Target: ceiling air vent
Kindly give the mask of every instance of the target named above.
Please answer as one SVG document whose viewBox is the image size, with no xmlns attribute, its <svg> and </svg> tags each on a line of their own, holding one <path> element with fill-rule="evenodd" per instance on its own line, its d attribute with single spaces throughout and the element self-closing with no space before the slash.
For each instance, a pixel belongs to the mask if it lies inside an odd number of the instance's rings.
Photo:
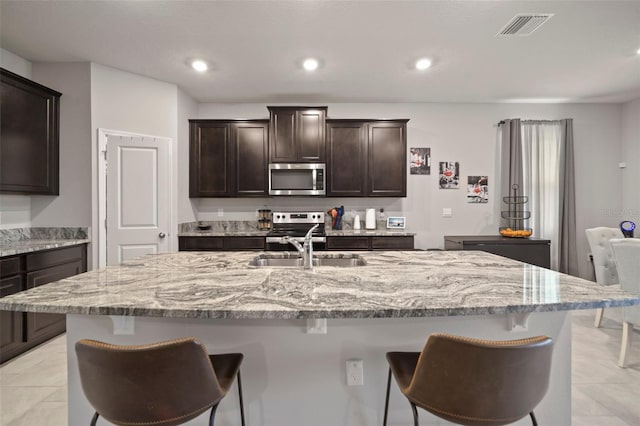
<svg viewBox="0 0 640 426">
<path fill-rule="evenodd" d="M 500 36 L 527 36 L 531 34 L 543 24 L 551 18 L 554 14 L 546 14 L 540 13 L 538 14 L 518 14 L 507 23 L 497 35 Z"/>
</svg>

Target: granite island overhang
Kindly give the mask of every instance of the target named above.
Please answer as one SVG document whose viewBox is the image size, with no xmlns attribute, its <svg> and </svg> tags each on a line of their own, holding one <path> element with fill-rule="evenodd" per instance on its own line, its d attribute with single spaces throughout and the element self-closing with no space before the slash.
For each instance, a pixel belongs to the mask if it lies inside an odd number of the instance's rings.
<svg viewBox="0 0 640 426">
<path fill-rule="evenodd" d="M 148 256 L 116 266 L 96 270 L 0 299 L 0 309 L 23 311 L 91 315 L 116 315 L 181 318 L 274 319 L 419 317 L 497 314 L 537 312 L 628 306 L 640 303 L 639 298 L 623 291 L 618 286 L 604 287 L 589 281 L 482 252 L 397 252 L 323 253 L 325 257 L 362 256 L 367 265 L 347 268 L 335 267 L 316 267 L 312 270 L 249 266 L 250 261 L 259 254 L 252 252 L 183 252 Z M 297 256 L 287 251 L 264 255 L 274 257 Z"/>
<path fill-rule="evenodd" d="M 148 256 L 119 266 L 101 269 L 0 299 L 0 309 L 67 313 L 69 396 L 69 425 L 85 424 L 92 414 L 80 388 L 73 346 L 80 338 L 92 338 L 119 344 L 136 344 L 188 336 L 201 338 L 211 352 L 244 352 L 243 379 L 248 425 L 285 426 L 368 425 L 381 424 L 387 366 L 384 355 L 391 350 L 420 350 L 431 332 L 444 332 L 486 339 L 513 339 L 544 334 L 555 339 L 551 386 L 536 412 L 542 424 L 569 425 L 571 416 L 571 321 L 567 314 L 571 310 L 635 305 L 640 299 L 615 287 L 600 287 L 595 283 L 482 252 L 457 251 L 441 252 L 398 252 L 322 253 L 326 256 L 362 256 L 367 265 L 349 268 L 317 267 L 312 271 L 291 268 L 249 267 L 249 263 L 259 252 L 186 252 Z M 411 414 L 405 399 L 392 391 L 390 414 L 393 424 L 411 424 Z M 364 362 L 364 386 L 347 386 L 345 380 L 345 360 L 361 358 Z M 217 425 L 236 424 L 238 405 L 233 393 L 220 404 Z M 317 330 L 307 324 L 315 319 L 328 319 L 327 329 Z M 265 256 L 294 256 L 280 251 Z M 124 326 L 117 325 L 122 318 L 131 320 Z M 424 412 L 428 424 L 437 421 Z M 204 417 L 189 424 L 206 424 Z"/>
</svg>

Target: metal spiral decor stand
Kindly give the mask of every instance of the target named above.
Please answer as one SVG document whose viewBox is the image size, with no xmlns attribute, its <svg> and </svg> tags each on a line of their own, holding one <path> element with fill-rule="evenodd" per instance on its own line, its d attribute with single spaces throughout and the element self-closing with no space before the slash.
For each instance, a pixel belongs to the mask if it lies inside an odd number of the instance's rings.
<svg viewBox="0 0 640 426">
<path fill-rule="evenodd" d="M 525 210 L 524 206 L 528 201 L 528 197 L 524 196 L 518 195 L 519 185 L 515 184 L 512 187 L 513 195 L 503 197 L 503 201 L 508 207 L 508 211 L 501 211 L 501 218 L 508 220 L 508 227 L 500 227 L 499 230 L 501 236 L 513 238 L 529 238 L 532 234 L 532 230 L 525 227 L 525 221 L 530 218 L 531 214 L 530 211 Z"/>
</svg>

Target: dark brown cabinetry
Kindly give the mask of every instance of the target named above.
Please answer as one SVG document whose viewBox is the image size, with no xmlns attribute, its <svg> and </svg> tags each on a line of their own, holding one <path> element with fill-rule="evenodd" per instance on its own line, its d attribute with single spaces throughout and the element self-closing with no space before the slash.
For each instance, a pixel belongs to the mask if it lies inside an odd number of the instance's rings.
<svg viewBox="0 0 640 426">
<path fill-rule="evenodd" d="M 0 297 L 2 297 L 72 276 L 86 271 L 86 244 L 8 257 L 0 259 Z M 0 362 L 3 362 L 65 331 L 65 315 L 44 313 L 0 311 Z"/>
<path fill-rule="evenodd" d="M 10 72 L 0 68 L 0 80 L 1 84 L 0 97 L 0 193 L 10 193 L 59 195 L 59 107 L 60 93 Z"/>
<path fill-rule="evenodd" d="M 23 313 L 18 312 L 0 311 L 0 361 L 4 361 L 18 352 L 23 344 Z M 5 270 L 5 266 L 8 262 L 21 261 L 20 257 L 0 260 L 0 297 L 4 297 L 24 290 L 24 278 L 20 271 Z"/>
<path fill-rule="evenodd" d="M 546 268 L 550 268 L 550 240 L 546 240 L 533 238 L 511 238 L 499 236 L 444 236 L 445 250 L 476 250 L 483 251 L 542 267 Z"/>
<path fill-rule="evenodd" d="M 327 196 L 406 197 L 406 124 L 408 120 L 350 120 L 332 119 L 327 121 L 327 159 L 328 164 L 327 183 Z"/>
<path fill-rule="evenodd" d="M 268 195 L 267 178 L 268 120 L 231 121 L 227 120 L 190 120 L 190 165 L 189 169 L 190 185 L 190 197 L 225 197 L 264 196 Z"/>
<path fill-rule="evenodd" d="M 327 120 L 327 195 L 332 196 L 360 197 L 367 195 L 367 168 L 366 123 L 354 120 Z"/>
<path fill-rule="evenodd" d="M 327 250 L 414 250 L 414 236 L 337 236 L 333 237 L 329 236 L 326 244 Z"/>
<path fill-rule="evenodd" d="M 277 107 L 269 106 L 270 118 L 269 134 L 270 144 L 270 161 L 282 163 L 310 163 L 323 162 L 325 153 L 325 128 L 327 107 Z"/>
<path fill-rule="evenodd" d="M 228 236 L 212 236 L 210 237 L 205 236 L 201 237 L 179 237 L 179 251 L 221 251 L 226 250 L 230 251 L 243 250 L 265 250 L 265 237 L 261 236 L 240 236 L 236 237 Z"/>
</svg>

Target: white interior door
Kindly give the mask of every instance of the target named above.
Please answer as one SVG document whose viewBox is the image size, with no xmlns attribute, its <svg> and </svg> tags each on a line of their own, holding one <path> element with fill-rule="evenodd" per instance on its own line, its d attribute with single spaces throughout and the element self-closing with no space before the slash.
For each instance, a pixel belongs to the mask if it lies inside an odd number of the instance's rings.
<svg viewBox="0 0 640 426">
<path fill-rule="evenodd" d="M 169 166 L 170 139 L 136 135 L 109 135 L 106 147 L 106 247 L 106 265 L 115 265 L 127 260 L 151 253 L 169 252 L 170 208 Z"/>
</svg>

